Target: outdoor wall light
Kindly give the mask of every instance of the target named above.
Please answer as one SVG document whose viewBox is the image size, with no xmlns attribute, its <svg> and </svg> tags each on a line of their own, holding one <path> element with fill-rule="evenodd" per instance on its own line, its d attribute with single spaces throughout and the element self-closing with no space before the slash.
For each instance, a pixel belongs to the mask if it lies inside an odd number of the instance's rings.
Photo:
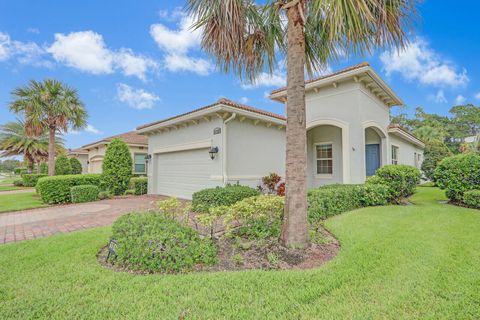
<svg viewBox="0 0 480 320">
<path fill-rule="evenodd" d="M 145 156 L 145 161 L 147 162 L 152 159 L 150 158 L 152 157 L 151 154 L 149 154 Z"/>
<path fill-rule="evenodd" d="M 213 161 L 215 157 L 219 150 L 218 147 L 211 147 L 209 150 L 210 157 Z"/>
</svg>

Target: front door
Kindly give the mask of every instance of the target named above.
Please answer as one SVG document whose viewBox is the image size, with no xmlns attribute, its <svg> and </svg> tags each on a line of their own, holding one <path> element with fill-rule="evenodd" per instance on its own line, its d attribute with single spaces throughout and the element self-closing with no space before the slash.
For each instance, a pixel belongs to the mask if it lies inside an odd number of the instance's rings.
<svg viewBox="0 0 480 320">
<path fill-rule="evenodd" d="M 380 167 L 380 145 L 378 144 L 369 144 L 365 146 L 366 158 L 366 174 L 367 176 L 371 176 L 375 174 L 376 170 Z"/>
</svg>

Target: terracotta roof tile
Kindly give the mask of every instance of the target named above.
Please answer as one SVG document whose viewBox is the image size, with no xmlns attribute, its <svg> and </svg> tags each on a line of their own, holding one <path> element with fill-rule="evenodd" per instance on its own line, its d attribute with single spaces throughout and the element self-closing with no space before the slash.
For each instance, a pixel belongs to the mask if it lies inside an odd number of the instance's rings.
<svg viewBox="0 0 480 320">
<path fill-rule="evenodd" d="M 147 146 L 148 144 L 148 137 L 141 135 L 137 134 L 134 130 L 130 132 L 124 133 L 109 137 L 103 139 L 83 146 L 82 148 L 83 148 L 96 144 L 104 142 L 107 143 L 111 141 L 112 139 L 117 138 L 121 139 L 123 141 L 128 144 L 143 145 Z"/>
<path fill-rule="evenodd" d="M 158 121 L 150 123 L 137 127 L 137 130 L 143 129 L 148 127 L 166 122 L 187 115 L 216 106 L 220 105 L 224 105 L 243 110 L 248 111 L 267 116 L 281 120 L 286 120 L 286 117 L 281 115 L 270 112 L 265 110 L 259 109 L 249 106 L 243 104 L 237 103 L 231 100 L 224 98 L 220 98 L 217 102 L 179 115 L 168 118 Z"/>
<path fill-rule="evenodd" d="M 398 129 L 409 135 L 414 138 L 424 143 L 424 141 L 417 137 L 412 133 L 408 130 L 403 128 L 400 124 L 394 123 L 390 123 L 388 127 L 388 129 Z"/>
</svg>

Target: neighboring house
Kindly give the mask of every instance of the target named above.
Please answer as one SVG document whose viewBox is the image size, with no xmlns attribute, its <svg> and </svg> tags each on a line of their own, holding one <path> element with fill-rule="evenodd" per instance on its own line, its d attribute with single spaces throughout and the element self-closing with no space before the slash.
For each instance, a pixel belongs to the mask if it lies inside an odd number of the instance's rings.
<svg viewBox="0 0 480 320">
<path fill-rule="evenodd" d="M 69 156 L 78 158 L 82 164 L 82 169 L 85 162 L 85 169 L 84 173 L 102 173 L 102 165 L 107 146 L 112 139 L 117 138 L 123 140 L 128 146 L 132 155 L 133 165 L 132 169 L 134 174 L 143 175 L 147 174 L 146 161 L 148 143 L 148 139 L 146 136 L 140 135 L 133 131 L 131 132 L 125 133 L 103 139 L 84 146 L 78 149 L 70 150 L 68 154 Z"/>
<path fill-rule="evenodd" d="M 138 127 L 137 132 L 148 137 L 148 159 L 149 193 L 190 199 L 194 192 L 204 188 L 238 183 L 254 187 L 260 184 L 261 177 L 273 172 L 285 175 L 285 132 L 286 120 L 283 116 L 237 103 L 222 98 L 218 102 L 184 114 Z M 380 167 L 386 164 L 405 164 L 420 167 L 422 161 L 424 145 L 419 139 L 389 121 L 390 107 L 404 104 L 400 99 L 367 63 L 364 63 L 306 83 L 306 112 L 307 146 L 297 146 L 307 149 L 308 188 L 335 183 L 362 183 Z M 270 99 L 286 103 L 286 88 L 272 91 Z"/>
</svg>

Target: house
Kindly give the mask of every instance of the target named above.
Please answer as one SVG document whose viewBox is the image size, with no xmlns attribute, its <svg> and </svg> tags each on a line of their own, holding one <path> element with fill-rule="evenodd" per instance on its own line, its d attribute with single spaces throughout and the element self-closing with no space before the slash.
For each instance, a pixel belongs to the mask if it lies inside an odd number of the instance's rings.
<svg viewBox="0 0 480 320">
<path fill-rule="evenodd" d="M 103 158 L 105 154 L 107 146 L 112 139 L 117 138 L 123 140 L 128 146 L 132 156 L 133 164 L 134 164 L 132 169 L 134 174 L 143 175 L 147 174 L 146 164 L 146 160 L 148 145 L 148 139 L 146 136 L 138 134 L 134 131 L 108 137 L 103 139 L 83 146 L 79 149 L 69 150 L 68 155 L 71 157 L 76 157 L 82 164 L 83 173 L 102 173 L 102 168 Z"/>
<path fill-rule="evenodd" d="M 261 177 L 273 172 L 285 175 L 285 134 L 286 120 L 284 116 L 251 107 L 221 98 L 216 103 L 173 117 L 138 127 L 136 132 L 148 137 L 148 161 L 149 193 L 189 199 L 194 192 L 204 188 L 224 185 L 228 183 L 238 183 L 255 187 L 259 185 Z M 390 107 L 403 105 L 402 101 L 380 77 L 367 62 L 328 75 L 308 81 L 306 85 L 306 112 L 308 171 L 308 187 L 313 188 L 321 185 L 337 183 L 362 183 L 380 167 L 386 164 L 405 164 L 421 167 L 424 146 L 423 142 L 397 125 L 390 123 Z M 286 103 L 286 87 L 272 92 L 270 98 L 281 103 Z"/>
</svg>

